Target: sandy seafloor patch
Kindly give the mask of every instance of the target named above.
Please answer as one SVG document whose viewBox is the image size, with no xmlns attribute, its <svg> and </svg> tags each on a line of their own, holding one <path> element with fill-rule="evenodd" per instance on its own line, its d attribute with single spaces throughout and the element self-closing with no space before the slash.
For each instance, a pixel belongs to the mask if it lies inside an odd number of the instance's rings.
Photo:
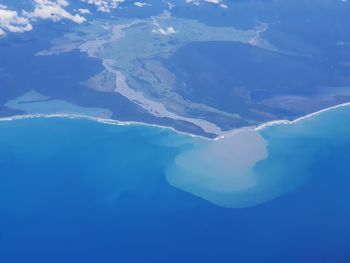
<svg viewBox="0 0 350 263">
<path fill-rule="evenodd" d="M 282 122 L 254 130 L 244 130 L 217 140 L 193 137 L 160 127 L 120 123 L 105 120 L 103 124 L 74 116 L 34 116 L 15 119 L 7 118 L 0 122 L 0 262 L 208 262 L 303 262 L 346 263 L 350 262 L 349 128 L 350 111 L 348 105 L 293 122 Z M 219 122 L 224 130 L 247 125 L 217 118 L 220 109 L 236 114 L 252 109 L 249 103 L 261 101 L 264 105 L 282 107 L 277 117 L 265 113 L 259 121 L 300 116 L 319 109 L 348 101 L 348 73 L 349 57 L 347 25 L 349 5 L 343 1 L 278 1 L 232 1 L 232 8 L 213 10 L 211 5 L 194 11 L 183 6 L 174 10 L 175 17 L 194 20 L 208 26 L 233 27 L 246 30 L 255 28 L 261 22 L 269 24 L 269 29 L 262 36 L 287 54 L 272 54 L 253 47 L 239 49 L 228 43 L 201 43 L 185 47 L 161 67 L 157 61 L 146 59 L 137 68 L 140 72 L 159 73 L 166 84 L 175 82 L 166 69 L 179 73 L 178 84 L 186 84 L 179 94 L 192 101 L 192 106 L 218 107 L 215 114 L 206 114 L 205 118 Z M 103 70 L 101 63 L 77 51 L 49 57 L 35 57 L 36 53 L 50 48 L 52 38 L 59 38 L 71 25 L 64 23 L 53 24 L 47 23 L 38 31 L 9 36 L 1 41 L 1 81 L 0 116 L 10 116 L 17 114 L 83 114 L 93 116 L 110 116 L 114 119 L 158 124 L 195 134 L 209 135 L 186 122 L 152 116 L 117 93 L 108 94 L 80 85 Z M 147 19 L 162 12 L 163 8 L 136 13 L 131 8 L 116 10 L 115 16 L 133 19 Z M 265 94 L 261 90 L 259 75 L 264 69 L 263 80 L 267 87 Z M 28 92 L 34 89 L 44 97 L 28 96 Z M 264 113 L 258 106 L 249 116 Z M 241 104 L 232 102 L 228 95 L 233 95 Z M 185 58 L 186 67 L 181 66 L 181 55 Z M 185 113 L 197 116 L 199 112 L 193 110 Z M 236 66 L 243 71 L 235 70 L 238 78 L 231 73 Z M 293 68 L 303 69 L 295 76 Z M 263 63 L 253 63 L 258 56 Z M 299 96 L 289 96 L 294 89 Z"/>
<path fill-rule="evenodd" d="M 324 156 L 331 155 L 333 147 L 347 144 L 350 140 L 348 134 L 349 106 L 345 105 L 311 115 L 292 122 L 284 121 L 268 124 L 255 129 L 247 129 L 238 131 L 224 137 L 206 142 L 197 147 L 183 152 L 177 156 L 166 172 L 169 183 L 174 186 L 201 197 L 215 204 L 233 208 L 253 206 L 270 200 L 294 190 L 303 185 L 311 175 L 310 170 L 317 161 Z"/>
<path fill-rule="evenodd" d="M 283 122 L 255 130 L 244 130 L 221 139 L 211 140 L 181 134 L 165 128 L 140 124 L 118 125 L 104 124 L 85 119 L 63 118 L 54 117 L 50 118 L 7 119 L 0 122 L 0 243 L 1 249 L 0 258 L 3 262 L 46 261 L 56 252 L 58 261 L 111 262 L 119 261 L 128 262 L 188 262 L 237 261 L 260 262 L 349 262 L 347 245 L 350 241 L 349 225 L 350 215 L 348 190 L 350 169 L 348 165 L 349 147 L 350 107 L 345 105 L 292 123 Z M 190 249 L 194 243 L 200 250 Z"/>
<path fill-rule="evenodd" d="M 267 201 L 294 190 L 306 182 L 309 177 L 308 170 L 323 153 L 328 154 L 327 147 L 347 143 L 350 139 L 347 135 L 347 124 L 350 114 L 349 105 L 344 104 L 291 122 L 287 121 L 279 121 L 266 124 L 257 128 L 246 128 L 233 131 L 215 139 L 210 139 L 177 132 L 169 128 L 138 123 L 126 123 L 105 119 L 95 119 L 107 125 L 111 124 L 112 128 L 123 134 L 128 130 L 132 130 L 138 136 L 137 140 L 145 139 L 162 147 L 166 148 L 170 147 L 178 152 L 169 162 L 163 164 L 166 179 L 173 186 L 202 198 L 220 206 L 234 208 L 254 206 Z M 1 125 L 5 124 L 5 128 L 11 127 L 12 122 L 17 126 L 21 126 L 25 123 L 36 130 L 36 122 L 43 126 L 46 121 L 55 125 L 60 122 L 67 122 L 64 126 L 69 126 L 74 119 L 82 125 L 88 121 L 92 121 L 95 117 L 76 115 L 69 119 L 69 114 L 53 115 L 39 114 L 2 119 Z M 137 144 L 129 150 L 137 155 Z M 13 143 L 11 139 L 8 143 L 5 130 L 4 144 Z M 11 133 L 11 137 L 18 133 L 22 133 L 22 129 L 17 132 Z M 47 148 L 51 151 L 50 142 L 46 142 Z M 134 142 L 126 140 L 124 144 L 133 144 Z M 63 135 L 54 131 L 55 136 L 59 137 Z M 33 156 L 37 154 L 33 148 Z M 74 133 L 80 133 L 78 128 Z M 35 139 L 40 145 L 40 139 Z M 16 157 L 16 147 L 13 150 Z M 45 103 L 41 100 L 36 103 Z M 144 173 L 148 173 L 147 168 Z"/>
</svg>

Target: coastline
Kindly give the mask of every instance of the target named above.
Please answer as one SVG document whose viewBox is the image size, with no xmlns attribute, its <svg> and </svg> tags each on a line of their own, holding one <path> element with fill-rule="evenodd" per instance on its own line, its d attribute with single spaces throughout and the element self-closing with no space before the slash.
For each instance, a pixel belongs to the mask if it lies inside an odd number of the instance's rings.
<svg viewBox="0 0 350 263">
<path fill-rule="evenodd" d="M 154 124 L 142 122 L 130 121 L 121 121 L 113 119 L 94 117 L 86 115 L 76 114 L 59 113 L 55 114 L 26 114 L 16 115 L 5 117 L 0 117 L 0 122 L 12 121 L 26 119 L 54 118 L 73 119 L 80 119 L 99 122 L 104 124 L 111 125 L 123 126 L 130 125 L 151 127 L 169 130 L 182 135 L 189 136 L 193 138 L 199 138 L 204 140 L 213 141 L 217 141 L 244 131 L 260 131 L 265 129 L 271 126 L 280 125 L 290 125 L 306 119 L 314 117 L 326 112 L 340 108 L 345 107 L 350 107 L 350 102 L 340 104 L 326 108 L 320 110 L 300 117 L 293 120 L 276 120 L 267 122 L 257 126 L 250 126 L 229 130 L 222 133 L 225 133 L 214 138 L 211 138 L 186 132 L 180 131 L 173 127 L 169 126 L 165 126 Z"/>
<path fill-rule="evenodd" d="M 297 118 L 293 120 L 278 120 L 267 122 L 256 127 L 255 130 L 259 131 L 271 126 L 283 124 L 289 124 L 287 125 L 293 124 L 298 122 L 318 115 L 332 110 L 344 107 L 350 106 L 350 102 L 345 102 L 347 103 L 342 103 L 337 105 L 326 108 L 320 110 Z"/>
</svg>

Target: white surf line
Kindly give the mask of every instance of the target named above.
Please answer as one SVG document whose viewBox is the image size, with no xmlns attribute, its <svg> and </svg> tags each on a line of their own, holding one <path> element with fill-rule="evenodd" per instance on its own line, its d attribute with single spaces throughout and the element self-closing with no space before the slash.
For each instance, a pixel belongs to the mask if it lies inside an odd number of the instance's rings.
<svg viewBox="0 0 350 263">
<path fill-rule="evenodd" d="M 95 117 L 87 115 L 77 114 L 72 113 L 72 114 L 65 113 L 63 114 L 33 114 L 15 115 L 7 117 L 0 117 L 0 122 L 4 122 L 20 120 L 33 119 L 43 119 L 47 118 L 52 119 L 78 119 L 92 121 L 108 125 L 123 126 L 141 126 L 157 128 L 168 130 L 172 131 L 176 133 L 194 138 L 197 138 L 207 140 L 213 140 L 213 139 L 199 135 L 193 134 L 188 132 L 180 131 L 170 126 L 165 126 L 154 124 L 142 122 L 132 121 L 121 121 L 113 119 Z"/>
<path fill-rule="evenodd" d="M 347 102 L 323 109 L 304 116 L 298 118 L 294 120 L 279 120 L 267 122 L 255 128 L 255 130 L 259 131 L 271 126 L 278 125 L 289 125 L 294 124 L 300 121 L 307 119 L 311 117 L 314 117 L 320 114 L 336 109 L 350 106 L 350 102 Z"/>
<path fill-rule="evenodd" d="M 233 136 L 238 133 L 248 131 L 260 131 L 274 125 L 290 125 L 309 118 L 314 117 L 320 114 L 336 109 L 343 107 L 350 107 L 350 102 L 347 102 L 323 109 L 319 111 L 306 115 L 291 121 L 287 120 L 279 120 L 267 122 L 256 127 L 248 127 L 238 128 L 226 131 L 224 135 L 221 135 L 214 138 L 210 138 L 199 135 L 194 134 L 187 132 L 180 131 L 175 128 L 168 126 L 164 126 L 155 124 L 133 121 L 121 121 L 113 119 L 103 118 L 94 117 L 85 115 L 77 114 L 35 114 L 15 115 L 7 117 L 1 117 L 0 122 L 12 121 L 26 119 L 53 118 L 79 119 L 83 119 L 97 122 L 109 125 L 125 126 L 126 125 L 135 125 L 142 126 L 159 128 L 173 131 L 173 132 L 195 138 L 198 138 L 210 141 L 216 141 L 224 138 L 229 136 Z"/>
<path fill-rule="evenodd" d="M 346 103 L 339 104 L 331 107 L 325 108 L 315 112 L 305 115 L 294 120 L 276 120 L 267 122 L 262 124 L 255 127 L 250 126 L 246 127 L 239 128 L 226 131 L 225 134 L 219 136 L 210 140 L 218 140 L 226 138 L 224 137 L 232 136 L 235 134 L 242 132 L 249 131 L 261 131 L 271 126 L 280 125 L 291 125 L 306 119 L 314 117 L 326 112 L 336 109 L 344 107 L 350 107 L 350 102 L 346 102 Z"/>
</svg>

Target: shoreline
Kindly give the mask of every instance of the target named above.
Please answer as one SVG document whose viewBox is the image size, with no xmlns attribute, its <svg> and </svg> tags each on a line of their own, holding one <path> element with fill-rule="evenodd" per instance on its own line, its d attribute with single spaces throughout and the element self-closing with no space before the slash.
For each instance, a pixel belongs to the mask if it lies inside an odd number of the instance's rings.
<svg viewBox="0 0 350 263">
<path fill-rule="evenodd" d="M 256 127 L 255 130 L 259 131 L 271 126 L 278 125 L 283 125 L 281 124 L 288 125 L 293 124 L 306 119 L 317 116 L 320 114 L 336 109 L 350 106 L 350 102 L 345 102 L 347 103 L 342 103 L 337 105 L 326 108 L 320 110 L 297 118 L 293 120 L 277 120 L 264 123 Z"/>
<path fill-rule="evenodd" d="M 229 130 L 224 132 L 225 133 L 214 138 L 210 138 L 200 135 L 198 135 L 187 132 L 180 131 L 170 126 L 165 126 L 154 124 L 142 122 L 132 121 L 121 121 L 113 119 L 102 118 L 89 116 L 87 115 L 63 113 L 51 114 L 30 114 L 16 115 L 5 117 L 0 117 L 0 122 L 15 121 L 15 120 L 32 119 L 54 118 L 71 119 L 79 119 L 98 122 L 104 124 L 110 125 L 123 126 L 130 125 L 151 127 L 169 130 L 174 132 L 178 134 L 189 136 L 193 138 L 198 138 L 210 141 L 217 141 L 244 131 L 260 131 L 274 125 L 290 125 L 309 118 L 317 116 L 320 114 L 333 110 L 344 107 L 350 107 L 350 102 L 340 104 L 326 108 L 320 110 L 300 117 L 293 120 L 278 120 L 270 121 L 254 127 L 250 126 Z"/>
</svg>

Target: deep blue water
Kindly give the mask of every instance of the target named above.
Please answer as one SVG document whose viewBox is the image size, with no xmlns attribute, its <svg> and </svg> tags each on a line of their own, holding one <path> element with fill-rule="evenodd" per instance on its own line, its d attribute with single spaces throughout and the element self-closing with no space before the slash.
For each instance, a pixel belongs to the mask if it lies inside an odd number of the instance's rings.
<svg viewBox="0 0 350 263">
<path fill-rule="evenodd" d="M 350 165 L 350 117 L 349 110 L 341 110 L 306 127 L 302 125 L 292 131 L 275 126 L 263 131 L 263 136 L 269 143 L 269 159 L 256 165 L 256 170 L 267 176 L 276 169 L 282 169 L 285 176 L 305 179 L 305 184 L 292 192 L 258 206 L 239 209 L 229 209 L 220 207 L 170 186 L 165 179 L 164 171 L 182 149 L 182 136 L 166 130 L 141 126 L 112 126 L 85 120 L 51 119 L 35 119 L 0 122 L 0 262 L 184 262 L 262 262 L 281 263 L 308 262 L 350 263 Z M 337 41 L 349 41 L 349 8 L 339 1 L 252 0 L 248 1 L 231 1 L 233 6 L 226 10 L 209 5 L 190 8 L 185 4 L 174 9 L 175 16 L 194 18 L 211 25 L 229 25 L 247 29 L 261 22 L 273 23 L 264 35 L 271 43 L 286 51 L 305 54 L 312 57 L 291 57 L 237 44 L 221 43 L 203 43 L 184 47 L 168 61 L 168 66 L 181 76 L 182 71 L 193 78 L 186 80 L 194 89 L 193 94 L 185 93 L 188 97 L 230 111 L 247 109 L 242 101 L 225 101 L 232 86 L 246 86 L 257 102 L 265 96 L 285 94 L 286 86 L 300 95 L 312 95 L 313 91 L 326 86 L 348 86 L 347 67 L 350 58 L 348 45 L 336 46 Z M 0 56 L 1 105 L 33 88 L 44 94 L 84 106 L 105 106 L 119 114 L 117 119 L 153 121 L 144 112 L 117 95 L 102 94 L 80 87 L 79 82 L 102 70 L 100 63 L 76 52 L 48 58 L 32 56 L 38 51 L 49 48 L 51 39 L 61 35 L 71 25 L 62 23 L 37 25 L 35 31 L 19 35 L 10 35 L 0 41 Z M 154 8 L 117 10 L 115 14 L 127 17 L 145 17 L 160 13 L 165 4 L 154 1 Z M 0 115 L 17 114 L 0 105 Z M 256 92 L 263 82 L 266 94 Z M 166 124 L 167 120 L 153 120 Z M 244 91 L 239 96 L 248 96 Z"/>
<path fill-rule="evenodd" d="M 0 122 L 0 262 L 263 262 L 350 262 L 350 194 L 349 139 L 350 109 L 343 109 L 316 119 L 311 125 L 306 121 L 291 129 L 275 126 L 261 132 L 269 143 L 270 163 L 268 167 L 273 168 L 273 163 L 289 162 L 288 173 L 300 176 L 299 171 L 307 172 L 304 186 L 286 195 L 254 207 L 239 209 L 228 209 L 213 205 L 206 201 L 172 187 L 165 180 L 164 169 L 183 148 L 189 147 L 184 136 L 164 129 L 139 126 L 113 126 L 85 120 L 53 119 L 31 119 Z M 268 171 L 264 160 L 255 168 Z M 306 164 L 308 169 L 297 169 Z"/>
</svg>

